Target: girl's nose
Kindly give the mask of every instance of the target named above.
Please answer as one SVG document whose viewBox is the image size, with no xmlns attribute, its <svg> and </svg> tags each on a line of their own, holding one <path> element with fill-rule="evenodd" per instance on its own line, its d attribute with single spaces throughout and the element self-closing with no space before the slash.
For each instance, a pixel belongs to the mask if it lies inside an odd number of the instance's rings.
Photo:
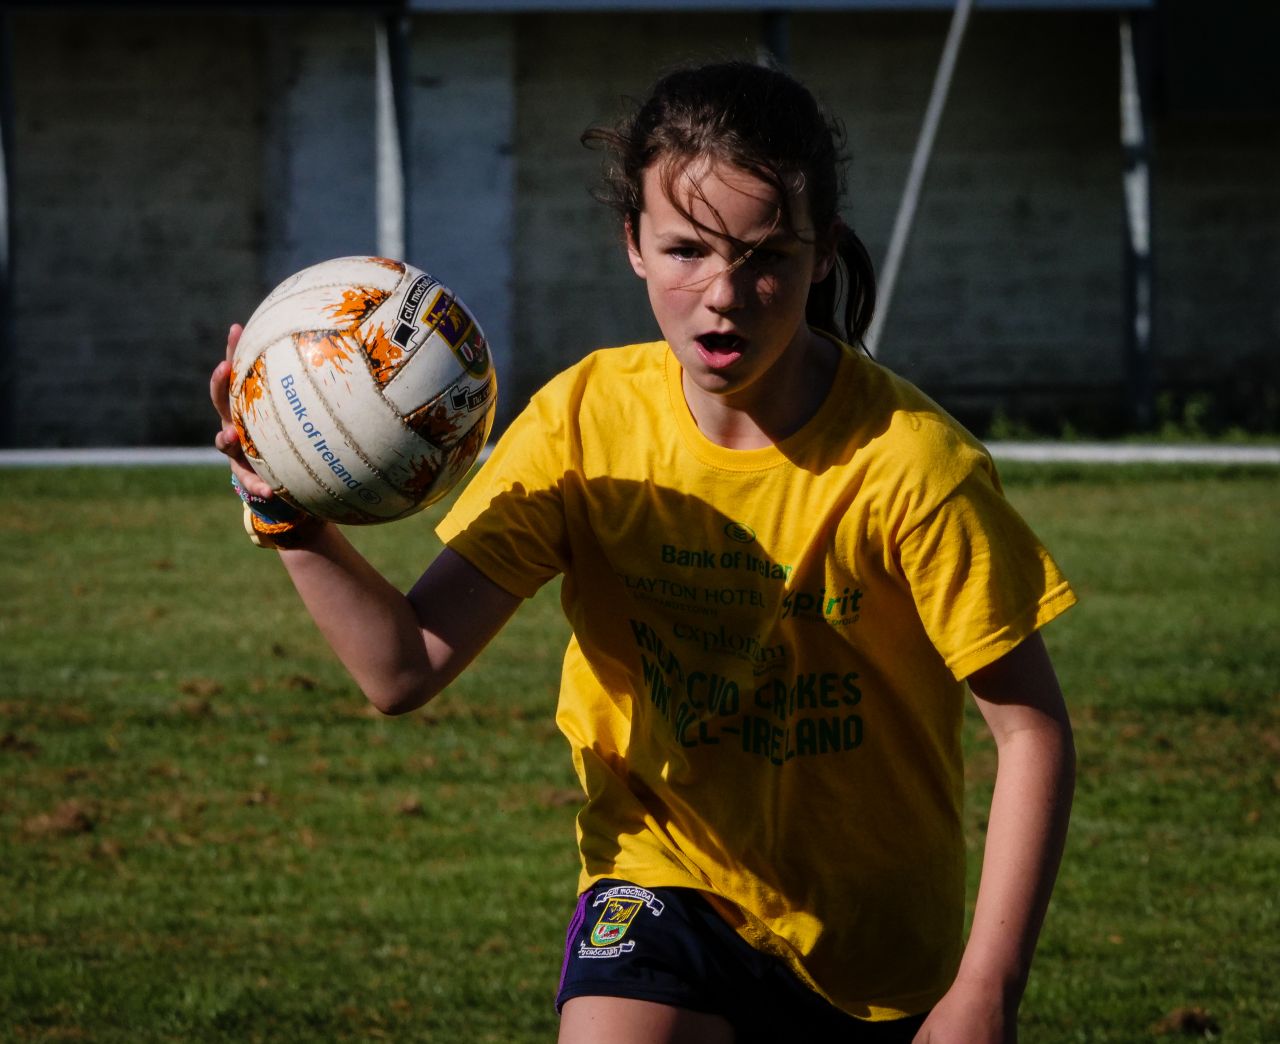
<svg viewBox="0 0 1280 1044">
<path fill-rule="evenodd" d="M 744 291 L 743 274 L 740 267 L 731 264 L 726 266 L 711 278 L 704 291 L 703 298 L 706 306 L 715 312 L 726 312 L 741 307 L 744 301 Z"/>
</svg>

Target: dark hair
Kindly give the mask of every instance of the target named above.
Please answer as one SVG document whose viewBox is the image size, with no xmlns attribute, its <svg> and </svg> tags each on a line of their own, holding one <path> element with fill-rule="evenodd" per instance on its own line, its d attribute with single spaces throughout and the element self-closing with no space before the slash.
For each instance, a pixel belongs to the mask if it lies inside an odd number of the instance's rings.
<svg viewBox="0 0 1280 1044">
<path fill-rule="evenodd" d="M 634 237 L 643 205 L 643 174 L 653 163 L 662 163 L 664 191 L 680 207 L 672 188 L 675 180 L 691 161 L 706 157 L 749 172 L 777 189 L 783 226 L 794 232 L 796 223 L 788 208 L 791 195 L 806 189 L 816 235 L 834 235 L 837 261 L 829 275 L 810 289 L 805 316 L 809 325 L 855 344 L 860 344 L 875 310 L 875 273 L 869 254 L 858 236 L 841 221 L 838 210 L 843 188 L 843 132 L 838 122 L 827 117 L 807 88 L 780 70 L 746 62 L 725 62 L 677 70 L 660 79 L 647 98 L 613 128 L 589 128 L 581 138 L 583 144 L 606 149 L 603 182 L 596 197 L 617 210 Z M 847 281 L 842 317 L 838 315 L 842 279 Z"/>
</svg>

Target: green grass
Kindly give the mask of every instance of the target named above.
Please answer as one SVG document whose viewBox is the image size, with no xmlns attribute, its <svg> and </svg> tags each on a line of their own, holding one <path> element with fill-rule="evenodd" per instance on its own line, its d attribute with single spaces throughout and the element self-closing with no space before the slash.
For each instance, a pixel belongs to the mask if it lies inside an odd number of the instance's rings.
<svg viewBox="0 0 1280 1044">
<path fill-rule="evenodd" d="M 553 584 L 527 605 L 466 677 L 422 713 L 391 721 L 367 710 L 306 620 L 273 556 L 247 546 L 221 473 L 210 469 L 6 470 L 0 614 L 0 1040 L 305 1040 L 534 1041 L 554 1038 L 552 1000 L 577 871 L 572 829 L 577 797 L 566 749 L 552 722 L 564 629 Z M 1226 1042 L 1274 1041 L 1280 1013 L 1273 969 L 1280 967 L 1280 682 L 1280 482 L 1274 469 L 1006 467 L 1008 493 L 1050 545 L 1078 588 L 1083 603 L 1046 631 L 1076 719 L 1081 773 L 1070 846 L 1023 1010 L 1023 1038 L 1033 1042 L 1177 1040 L 1203 1007 Z M 408 586 L 437 547 L 428 516 L 353 535 L 397 584 Z M 994 762 L 991 745 L 971 719 L 969 833 L 975 881 Z"/>
</svg>

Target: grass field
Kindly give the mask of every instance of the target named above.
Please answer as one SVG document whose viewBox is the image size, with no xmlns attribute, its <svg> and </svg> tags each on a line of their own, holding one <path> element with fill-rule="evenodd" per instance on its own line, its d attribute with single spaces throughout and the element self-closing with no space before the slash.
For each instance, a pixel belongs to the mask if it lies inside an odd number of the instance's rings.
<svg viewBox="0 0 1280 1044">
<path fill-rule="evenodd" d="M 222 472 L 202 469 L 7 470 L 0 582 L 0 1040 L 540 1041 L 554 1038 L 552 996 L 574 887 L 576 786 L 552 717 L 564 629 L 553 588 L 531 601 L 467 676 L 422 713 L 390 721 L 365 708 L 301 613 L 275 560 L 245 543 Z M 1276 471 L 1026 466 L 1005 469 L 1009 494 L 1057 554 L 1083 601 L 1046 632 L 1076 721 L 1081 775 L 1068 853 L 1022 1015 L 1024 1041 L 1280 1040 L 1280 483 Z M 411 583 L 436 546 L 426 517 L 355 534 L 362 547 L 400 585 Z M 968 828 L 975 881 L 995 754 L 971 719 Z"/>
</svg>

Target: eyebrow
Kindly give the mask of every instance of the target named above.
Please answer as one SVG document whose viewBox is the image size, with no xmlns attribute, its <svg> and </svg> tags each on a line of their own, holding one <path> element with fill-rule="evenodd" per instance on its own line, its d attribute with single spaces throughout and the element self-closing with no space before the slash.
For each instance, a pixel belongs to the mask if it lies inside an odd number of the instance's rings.
<svg viewBox="0 0 1280 1044">
<path fill-rule="evenodd" d="M 687 228 L 654 231 L 655 238 L 662 245 L 693 243 L 705 243 L 712 239 L 727 243 L 736 252 L 735 264 L 761 249 L 774 249 L 802 240 L 798 234 L 782 225 L 780 211 L 764 230 L 751 239 L 736 237 L 725 232 L 691 222 L 692 232 Z"/>
</svg>

